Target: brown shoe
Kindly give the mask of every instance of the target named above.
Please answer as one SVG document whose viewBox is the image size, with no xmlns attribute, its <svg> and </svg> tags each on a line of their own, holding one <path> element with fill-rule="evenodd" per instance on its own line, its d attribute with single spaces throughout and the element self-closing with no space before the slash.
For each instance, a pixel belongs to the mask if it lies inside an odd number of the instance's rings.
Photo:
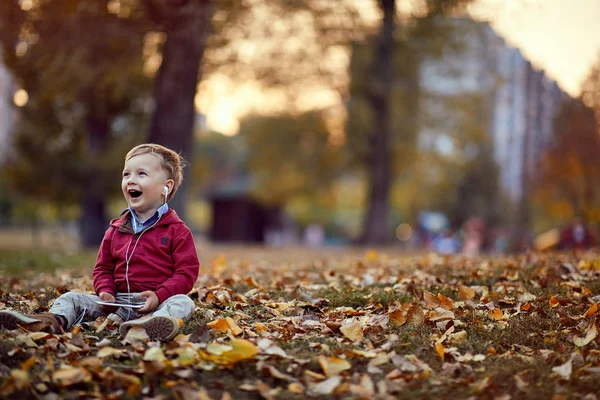
<svg viewBox="0 0 600 400">
<path fill-rule="evenodd" d="M 0 310 L 0 329 L 14 330 L 20 328 L 33 332 L 45 331 L 53 333 L 58 333 L 63 331 L 63 327 L 59 323 L 54 314 L 49 313 L 33 314 L 22 314 L 15 311 L 4 310 Z"/>
<path fill-rule="evenodd" d="M 123 323 L 120 327 L 120 334 L 123 338 L 129 329 L 135 326 L 140 326 L 146 330 L 146 332 L 151 340 L 162 341 L 167 341 L 176 336 L 179 330 L 179 324 L 176 318 L 168 316 L 148 316 Z"/>
</svg>

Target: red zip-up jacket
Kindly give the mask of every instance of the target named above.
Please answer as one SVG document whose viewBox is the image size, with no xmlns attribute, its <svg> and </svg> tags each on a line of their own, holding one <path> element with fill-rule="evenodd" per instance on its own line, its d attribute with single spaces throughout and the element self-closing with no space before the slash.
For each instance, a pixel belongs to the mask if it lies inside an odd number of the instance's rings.
<svg viewBox="0 0 600 400">
<path fill-rule="evenodd" d="M 130 292 L 154 291 L 161 303 L 171 296 L 190 293 L 199 274 L 199 262 L 192 234 L 190 230 L 177 215 L 174 210 L 169 209 L 154 226 L 135 234 L 131 226 L 130 212 L 126 212 L 123 216 L 112 220 L 101 244 L 93 273 L 93 283 L 96 294 L 107 292 L 115 296 L 116 292 L 128 293 L 126 274 L 127 266 L 126 253 L 129 246 L 127 255 L 129 262 L 128 275 Z"/>
</svg>

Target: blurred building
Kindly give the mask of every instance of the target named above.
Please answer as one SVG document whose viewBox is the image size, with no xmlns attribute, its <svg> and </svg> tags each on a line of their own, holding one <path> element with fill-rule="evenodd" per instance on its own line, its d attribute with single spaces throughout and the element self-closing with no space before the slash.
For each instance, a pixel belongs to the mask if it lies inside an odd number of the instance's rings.
<svg viewBox="0 0 600 400">
<path fill-rule="evenodd" d="M 14 106 L 13 103 L 12 98 L 14 91 L 14 80 L 6 67 L 0 62 L 0 163 L 4 160 L 8 153 L 10 141 L 10 136 L 13 129 L 15 118 Z M 0 48 L 0 61 L 2 58 L 2 48 Z"/>
<path fill-rule="evenodd" d="M 559 112 L 561 101 L 568 97 L 555 82 L 546 76 L 543 70 L 536 69 L 522 54 L 519 49 L 511 47 L 486 22 L 478 22 L 468 18 L 454 18 L 449 20 L 455 29 L 454 35 L 440 57 L 426 57 L 421 63 L 419 83 L 427 95 L 422 97 L 420 113 L 426 117 L 421 129 L 421 145 L 437 147 L 438 151 L 452 153 L 452 141 L 456 139 L 457 131 L 468 129 L 463 120 L 462 125 L 458 124 L 459 107 L 469 106 L 460 99 L 471 98 L 471 115 L 473 126 L 479 125 L 486 133 L 493 148 L 493 154 L 499 168 L 499 184 L 502 191 L 517 204 L 527 195 L 529 184 L 535 177 L 537 163 L 544 149 L 551 143 L 555 116 Z M 444 115 L 438 120 L 431 118 L 432 114 Z M 477 136 L 477 132 L 472 133 L 471 139 Z"/>
</svg>

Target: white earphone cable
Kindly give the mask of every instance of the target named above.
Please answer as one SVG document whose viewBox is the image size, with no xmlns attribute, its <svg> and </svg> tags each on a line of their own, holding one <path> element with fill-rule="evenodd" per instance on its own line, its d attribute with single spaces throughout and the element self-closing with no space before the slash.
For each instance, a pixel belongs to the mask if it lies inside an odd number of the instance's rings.
<svg viewBox="0 0 600 400">
<path fill-rule="evenodd" d="M 152 228 L 160 221 L 160 216 L 159 219 L 146 229 L 143 230 L 137 239 L 131 252 L 129 255 L 129 249 L 132 242 L 135 238 L 135 234 L 131 239 L 127 247 L 125 255 L 126 267 L 126 272 L 127 294 L 128 294 L 127 299 L 128 304 L 131 304 L 131 298 L 130 283 L 128 278 L 128 274 L 129 264 L 132 257 L 143 234 Z M 128 312 L 128 321 L 130 318 L 131 308 L 127 308 Z"/>
</svg>

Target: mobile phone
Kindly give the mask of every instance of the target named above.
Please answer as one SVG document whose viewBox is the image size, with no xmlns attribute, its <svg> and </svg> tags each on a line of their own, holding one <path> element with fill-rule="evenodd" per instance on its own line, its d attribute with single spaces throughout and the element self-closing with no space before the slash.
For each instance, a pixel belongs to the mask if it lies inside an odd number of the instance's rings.
<svg viewBox="0 0 600 400">
<path fill-rule="evenodd" d="M 127 308 L 138 309 L 142 308 L 145 304 L 133 303 L 132 304 L 124 303 L 109 302 L 103 301 L 95 301 L 97 304 L 106 306 L 121 307 Z"/>
</svg>

